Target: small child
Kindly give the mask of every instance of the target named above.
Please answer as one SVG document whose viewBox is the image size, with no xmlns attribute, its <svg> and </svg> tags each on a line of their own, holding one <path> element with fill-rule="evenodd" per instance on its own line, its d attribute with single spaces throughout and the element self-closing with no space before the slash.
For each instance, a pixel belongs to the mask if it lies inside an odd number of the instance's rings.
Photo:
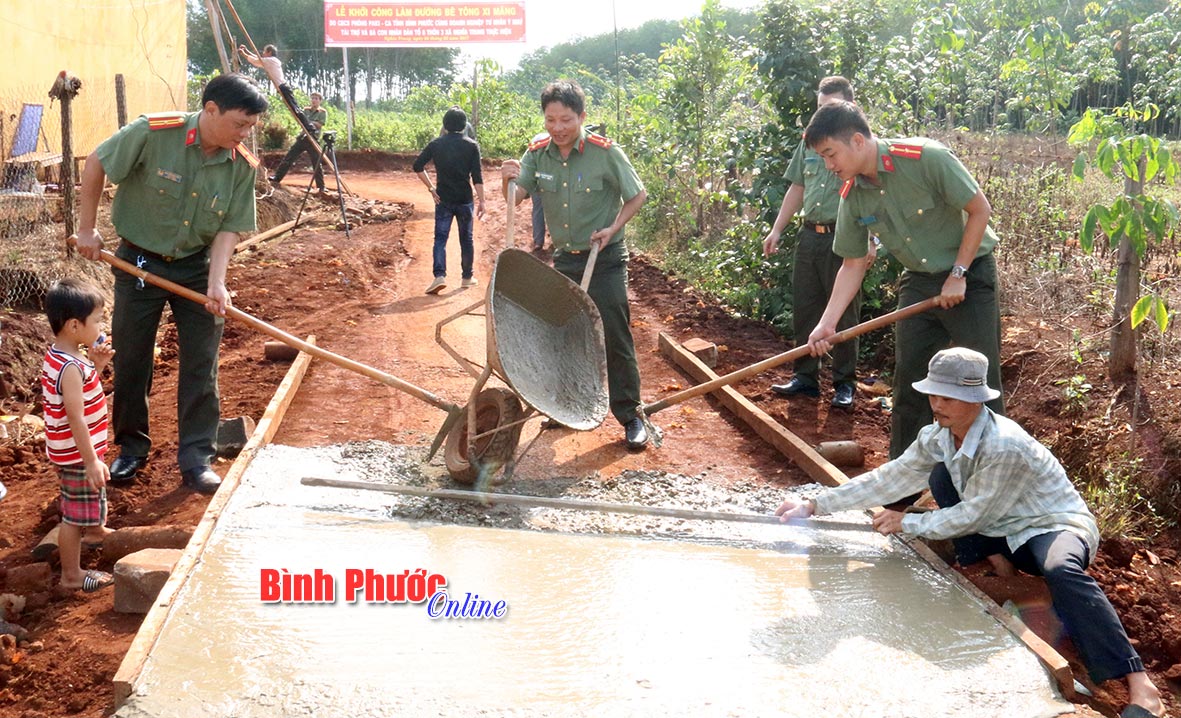
<svg viewBox="0 0 1181 718">
<path fill-rule="evenodd" d="M 92 592 L 114 583 L 111 574 L 95 570 L 83 571 L 79 565 L 83 532 L 90 539 L 99 539 L 110 531 L 105 528 L 107 509 L 105 486 L 109 479 L 109 470 L 103 459 L 107 447 L 108 419 L 105 398 L 99 376 L 114 354 L 109 341 L 99 332 L 104 313 L 104 298 L 94 287 L 78 280 L 66 278 L 53 283 L 45 299 L 46 313 L 56 339 L 45 355 L 42 373 L 47 456 L 57 466 L 59 475 L 61 524 L 59 531 L 62 588 Z"/>
</svg>

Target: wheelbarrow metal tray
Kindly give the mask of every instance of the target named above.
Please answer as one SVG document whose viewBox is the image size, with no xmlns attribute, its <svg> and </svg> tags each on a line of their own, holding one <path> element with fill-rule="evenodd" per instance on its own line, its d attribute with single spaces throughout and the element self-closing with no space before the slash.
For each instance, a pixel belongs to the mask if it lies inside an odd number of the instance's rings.
<svg viewBox="0 0 1181 718">
<path fill-rule="evenodd" d="M 487 321 L 488 361 L 523 401 L 541 413 L 570 428 L 581 430 L 593 429 L 604 421 L 609 407 L 604 336 L 600 314 L 593 301 L 576 283 L 524 251 L 507 248 L 498 257 L 489 289 Z"/>
</svg>

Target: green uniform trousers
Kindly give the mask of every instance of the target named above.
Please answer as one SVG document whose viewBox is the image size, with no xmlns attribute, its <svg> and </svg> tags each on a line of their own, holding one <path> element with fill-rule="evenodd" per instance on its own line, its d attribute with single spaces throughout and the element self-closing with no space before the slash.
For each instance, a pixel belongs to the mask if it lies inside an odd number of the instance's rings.
<svg viewBox="0 0 1181 718">
<path fill-rule="evenodd" d="M 601 314 L 605 339 L 609 397 L 611 412 L 621 424 L 625 424 L 635 417 L 641 404 L 640 393 L 640 378 L 630 325 L 630 313 L 627 294 L 628 280 L 628 251 L 621 241 L 609 245 L 601 250 L 593 270 L 588 292 Z M 589 252 L 557 251 L 554 256 L 554 268 L 575 282 L 580 284 Z"/>
<path fill-rule="evenodd" d="M 949 310 L 935 309 L 897 323 L 895 354 L 896 361 L 889 458 L 897 458 L 914 442 L 920 429 L 933 421 L 928 396 L 913 389 L 912 384 L 926 378 L 929 360 L 939 351 L 952 346 L 965 347 L 981 352 L 989 361 L 988 386 L 1001 392 L 1000 347 L 1001 335 L 995 258 L 991 253 L 975 260 L 968 271 L 965 300 Z M 940 294 L 949 272 L 927 274 L 907 270 L 901 275 L 898 306 L 902 308 Z M 1004 394 L 986 405 L 999 415 L 1004 413 Z"/>
<path fill-rule="evenodd" d="M 795 347 L 807 345 L 810 334 L 822 317 L 843 259 L 834 253 L 832 247 L 832 233 L 821 234 L 804 226 L 798 234 L 792 271 L 792 294 L 793 300 L 792 319 Z M 855 338 L 835 345 L 830 352 L 833 385 L 855 381 L 859 341 Z M 818 385 L 819 358 L 809 355 L 794 361 L 794 372 L 796 377 L 813 386 Z M 859 290 L 836 325 L 838 331 L 857 325 L 860 316 L 861 294 Z"/>
<path fill-rule="evenodd" d="M 112 327 L 114 390 L 112 406 L 113 438 L 125 456 L 147 456 L 151 446 L 149 430 L 149 395 L 151 391 L 157 329 L 166 303 L 170 305 L 177 331 L 178 353 L 178 465 L 181 471 L 209 464 L 213 456 L 219 417 L 219 398 L 217 380 L 219 347 L 225 320 L 206 311 L 203 306 L 146 283 L 141 284 L 135 276 L 113 268 L 115 282 Z M 145 256 L 132 246 L 122 243 L 115 255 L 135 265 L 142 256 L 144 270 L 202 294 L 206 294 L 208 283 L 208 252 L 203 252 L 170 262 Z"/>
</svg>

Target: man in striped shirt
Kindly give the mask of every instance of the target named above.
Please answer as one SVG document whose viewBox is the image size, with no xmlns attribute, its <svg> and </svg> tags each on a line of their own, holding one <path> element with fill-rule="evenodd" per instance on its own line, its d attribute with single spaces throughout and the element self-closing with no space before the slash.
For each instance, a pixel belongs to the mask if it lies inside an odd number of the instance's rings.
<svg viewBox="0 0 1181 718">
<path fill-rule="evenodd" d="M 67 278 L 55 283 L 46 295 L 46 313 L 56 339 L 45 355 L 41 376 L 47 455 L 59 471 L 61 524 L 58 541 L 62 574 L 61 587 L 92 592 L 114 582 L 110 574 L 98 571 L 82 571 L 80 564 L 81 536 L 101 537 L 104 533 L 107 510 L 105 486 L 109 479 L 109 471 L 103 459 L 107 446 L 107 410 L 100 375 L 114 354 L 110 344 L 101 334 L 105 302 L 98 290 L 87 284 Z"/>
<path fill-rule="evenodd" d="M 1055 608 L 1095 683 L 1126 676 L 1131 703 L 1122 715 L 1163 716 L 1164 705 L 1103 590 L 1085 571 L 1099 544 L 1097 523 L 1058 461 L 1045 446 L 1012 421 L 983 405 L 1000 394 L 987 384 L 989 359 L 974 350 L 958 347 L 940 351 L 930 360 L 927 377 L 913 384 L 914 390 L 927 395 L 935 421 L 923 428 L 901 456 L 841 486 L 804 501 L 788 499 L 775 512 L 785 520 L 888 504 L 929 487 L 940 508 L 923 514 L 881 510 L 873 518 L 874 529 L 884 534 L 902 533 L 933 539 L 953 539 L 959 564 L 968 565 L 988 559 L 1000 575 L 1012 575 L 1014 567 L 1045 578 Z"/>
</svg>

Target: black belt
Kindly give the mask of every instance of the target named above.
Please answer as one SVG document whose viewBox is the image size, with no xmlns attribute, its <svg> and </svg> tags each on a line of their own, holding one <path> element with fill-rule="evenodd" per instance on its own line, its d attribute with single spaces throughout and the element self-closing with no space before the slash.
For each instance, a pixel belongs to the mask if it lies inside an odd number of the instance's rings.
<svg viewBox="0 0 1181 718">
<path fill-rule="evenodd" d="M 161 255 L 138 246 L 123 238 L 121 243 L 136 254 L 146 258 L 162 262 L 169 263 L 185 258 Z"/>
<path fill-rule="evenodd" d="M 802 224 L 805 228 L 819 234 L 832 234 L 835 230 L 835 223 L 815 223 L 806 221 Z"/>
</svg>

